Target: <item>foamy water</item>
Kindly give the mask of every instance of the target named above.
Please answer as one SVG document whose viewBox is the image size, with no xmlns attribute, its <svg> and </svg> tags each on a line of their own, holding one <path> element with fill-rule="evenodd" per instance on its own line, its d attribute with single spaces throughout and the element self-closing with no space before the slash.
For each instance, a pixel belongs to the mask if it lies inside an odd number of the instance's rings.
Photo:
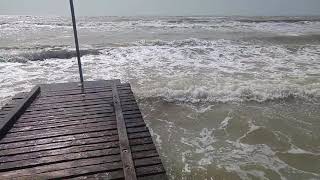
<svg viewBox="0 0 320 180">
<path fill-rule="evenodd" d="M 145 118 L 151 130 L 168 173 L 171 179 L 209 179 L 213 178 L 238 179 L 320 179 L 320 46 L 320 17 L 255 17 L 249 18 L 237 17 L 87 17 L 78 20 L 85 80 L 110 79 L 120 79 L 124 82 L 130 82 Z M 72 27 L 69 19 L 61 17 L 0 16 L 0 105 L 4 105 L 15 93 L 29 90 L 35 84 L 44 83 L 78 81 L 77 66 L 73 46 Z"/>
</svg>

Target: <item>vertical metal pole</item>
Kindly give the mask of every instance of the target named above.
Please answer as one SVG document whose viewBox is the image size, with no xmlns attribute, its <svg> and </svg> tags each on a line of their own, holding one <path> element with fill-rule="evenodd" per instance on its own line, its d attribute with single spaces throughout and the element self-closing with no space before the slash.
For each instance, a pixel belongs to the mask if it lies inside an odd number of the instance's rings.
<svg viewBox="0 0 320 180">
<path fill-rule="evenodd" d="M 69 0 L 70 2 L 71 13 L 73 25 L 74 36 L 76 49 L 78 64 L 79 72 L 80 76 L 80 80 L 81 84 L 82 92 L 84 92 L 84 83 L 82 70 L 82 66 L 81 62 L 79 46 L 78 41 L 77 30 L 76 26 L 76 22 L 74 10 L 73 0 Z"/>
</svg>

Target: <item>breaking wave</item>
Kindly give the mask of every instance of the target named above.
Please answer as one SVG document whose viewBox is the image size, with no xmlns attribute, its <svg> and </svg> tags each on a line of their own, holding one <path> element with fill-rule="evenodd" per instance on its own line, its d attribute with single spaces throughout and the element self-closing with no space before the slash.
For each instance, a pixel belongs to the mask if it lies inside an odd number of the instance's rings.
<svg viewBox="0 0 320 180">
<path fill-rule="evenodd" d="M 4 53 L 0 55 L 0 62 L 13 62 L 24 63 L 28 61 L 42 61 L 48 59 L 69 59 L 75 57 L 76 57 L 76 51 L 74 50 L 69 49 L 65 48 L 47 48 L 45 49 L 23 50 L 11 51 L 8 53 Z M 81 56 L 92 55 L 99 55 L 100 51 L 97 49 L 81 49 L 80 52 Z"/>
<path fill-rule="evenodd" d="M 259 103 L 271 101 L 288 101 L 293 100 L 316 101 L 320 100 L 320 88 L 316 89 L 290 88 L 275 89 L 266 86 L 264 90 L 260 90 L 252 88 L 239 88 L 235 90 L 230 90 L 232 89 L 226 87 L 225 90 L 209 89 L 206 87 L 194 87 L 183 90 L 172 89 L 168 88 L 160 88 L 152 90 L 149 92 L 145 92 L 140 95 L 138 91 L 138 95 L 142 100 L 149 99 L 161 99 L 170 102 L 181 103 L 200 104 L 205 103 L 222 103 L 233 102 L 237 103 L 254 101 Z"/>
</svg>

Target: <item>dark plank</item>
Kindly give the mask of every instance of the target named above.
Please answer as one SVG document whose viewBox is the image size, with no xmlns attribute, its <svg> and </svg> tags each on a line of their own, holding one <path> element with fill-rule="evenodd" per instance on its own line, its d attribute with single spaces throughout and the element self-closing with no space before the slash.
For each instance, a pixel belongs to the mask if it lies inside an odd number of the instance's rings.
<svg viewBox="0 0 320 180">
<path fill-rule="evenodd" d="M 101 99 L 88 99 L 84 100 L 72 101 L 57 102 L 53 104 L 36 104 L 34 103 L 29 106 L 29 110 L 30 109 L 37 107 L 53 107 L 57 106 L 62 107 L 66 105 L 79 104 L 84 104 L 97 102 L 98 103 L 108 102 L 112 103 L 113 102 L 112 98 L 105 98 Z"/>
<path fill-rule="evenodd" d="M 117 128 L 119 137 L 120 153 L 123 164 L 124 175 L 126 180 L 135 180 L 137 179 L 134 165 L 133 161 L 129 142 L 127 134 L 126 126 L 122 112 L 120 99 L 118 93 L 117 87 L 115 82 L 112 87 L 114 106 L 117 122 Z"/>
<path fill-rule="evenodd" d="M 38 152 L 47 150 L 51 150 L 64 148 L 75 147 L 85 145 L 101 143 L 112 142 L 112 147 L 114 147 L 118 146 L 118 142 L 114 142 L 118 140 L 117 136 L 112 136 L 110 137 L 104 137 L 92 138 L 76 140 L 73 141 L 61 142 L 47 144 L 39 145 L 35 147 L 32 146 L 26 147 L 17 148 L 13 149 L 9 149 L 1 150 L 0 153 L 1 156 L 9 156 L 26 153 Z"/>
<path fill-rule="evenodd" d="M 154 144 L 142 144 L 144 145 L 131 146 L 132 153 L 133 152 L 139 152 L 143 151 L 156 150 L 156 148 Z"/>
<path fill-rule="evenodd" d="M 92 132 L 106 131 L 107 135 L 115 135 L 117 134 L 117 130 L 110 130 L 110 128 L 102 127 L 95 127 L 97 128 L 83 129 L 75 129 L 72 131 L 67 131 L 61 130 L 63 131 L 50 132 L 46 132 L 42 134 L 25 136 L 24 137 L 18 136 L 18 137 L 16 136 L 6 137 L 1 140 L 0 144 L 12 142 L 26 141 L 42 139 L 56 137 L 64 136 L 69 135 L 73 135 Z"/>
<path fill-rule="evenodd" d="M 24 147 L 32 147 L 40 145 L 47 144 L 62 142 L 72 142 L 77 140 L 81 140 L 93 138 L 103 137 L 107 140 L 110 138 L 119 137 L 116 135 L 108 135 L 110 134 L 106 131 L 100 131 L 98 132 L 89 132 L 78 134 L 62 136 L 45 138 L 46 139 L 40 139 L 27 141 L 17 142 L 10 143 L 0 144 L 0 150 L 10 149 L 14 149 Z"/>
<path fill-rule="evenodd" d="M 88 124 L 101 123 L 105 125 L 116 125 L 116 121 L 107 120 L 107 121 L 103 118 L 97 118 L 93 119 L 86 119 L 79 121 L 72 121 L 62 122 L 58 122 L 54 124 L 40 124 L 32 125 L 21 127 L 15 127 L 15 126 L 8 132 L 22 132 L 27 131 L 42 130 L 46 129 L 47 130 L 51 130 L 57 128 L 61 128 L 70 126 Z M 131 123 L 129 127 L 133 127 L 135 124 L 133 126 Z"/>
<path fill-rule="evenodd" d="M 40 88 L 41 87 L 37 86 L 36 87 L 32 89 L 30 93 L 28 94 L 26 98 L 21 101 L 19 105 L 18 105 L 4 118 L 0 121 L 0 139 L 2 139 L 10 129 L 17 120 L 24 112 L 28 107 L 34 100 L 38 95 L 40 92 Z"/>
<path fill-rule="evenodd" d="M 106 114 L 107 113 L 111 114 L 113 113 L 113 109 L 110 107 L 108 107 L 108 104 L 102 105 L 104 104 L 98 104 L 100 105 L 96 105 L 88 107 L 82 107 L 61 109 L 54 112 L 54 111 L 49 110 L 49 111 L 47 110 L 36 112 L 35 111 L 28 113 L 22 115 L 21 118 L 23 119 L 37 117 L 56 116 L 70 114 L 76 114 L 82 112 L 91 112 L 97 110 L 104 110 Z"/>
<path fill-rule="evenodd" d="M 101 121 L 99 120 L 102 119 L 105 121 L 111 121 L 115 120 L 115 116 L 111 116 L 107 114 L 107 115 L 103 113 L 99 113 L 99 114 L 88 115 L 78 116 L 80 117 L 75 116 L 60 118 L 52 119 L 42 118 L 38 118 L 34 121 L 28 122 L 30 121 L 21 122 L 19 121 L 14 124 L 14 127 L 22 127 L 35 126 L 47 124 L 48 125 L 57 124 L 67 122 L 73 122 L 71 121 L 81 122 L 86 120 L 91 121 L 89 120 L 96 119 L 97 121 Z"/>
<path fill-rule="evenodd" d="M 159 155 L 157 151 L 158 150 L 153 149 L 155 150 L 149 150 L 137 152 L 132 153 L 133 159 L 141 159 L 151 157 L 159 157 Z"/>
<path fill-rule="evenodd" d="M 110 102 L 106 101 L 96 101 L 92 102 L 81 102 L 77 103 L 60 105 L 60 104 L 53 105 L 47 106 L 43 106 L 30 107 L 25 113 L 32 112 L 40 113 L 36 111 L 48 111 L 55 112 L 60 110 L 61 112 L 61 109 L 66 110 L 70 109 L 70 110 L 78 108 L 78 109 L 82 107 L 83 108 L 90 108 L 95 106 L 96 105 L 104 105 L 109 108 L 111 109 L 111 100 Z"/>
<path fill-rule="evenodd" d="M 42 178 L 45 173 L 55 171 L 70 169 L 75 168 L 86 168 L 86 166 L 95 165 L 112 162 L 118 157 L 120 158 L 120 156 L 118 156 L 114 158 L 111 156 L 105 158 L 105 156 L 100 156 L 102 157 L 97 157 L 82 159 L 71 161 L 65 162 L 46 165 L 33 167 L 34 168 L 29 168 L 17 170 L 15 170 L 3 173 L 0 172 L 0 179 L 5 178 L 3 179 L 13 178 L 11 179 L 24 178 L 28 178 L 28 176 L 32 179 L 41 176 L 38 174 L 42 174 Z M 78 176 L 79 175 L 75 173 L 72 175 L 76 175 Z M 118 172 L 122 172 L 122 170 L 118 170 Z M 122 174 L 122 176 L 119 177 L 123 177 L 123 173 Z M 114 176 L 109 176 L 112 177 Z"/>
<path fill-rule="evenodd" d="M 29 122 L 45 120 L 60 119 L 64 119 L 74 117 L 81 117 L 85 116 L 88 117 L 92 115 L 95 115 L 102 114 L 105 116 L 114 116 L 114 113 L 109 111 L 102 107 L 97 107 L 99 108 L 85 109 L 76 113 L 59 113 L 52 115 L 41 115 L 43 114 L 37 115 L 22 115 L 18 122 Z"/>
<path fill-rule="evenodd" d="M 85 97 L 81 96 L 81 98 L 52 98 L 48 99 L 42 98 L 44 99 L 40 98 L 37 102 L 35 102 L 32 104 L 33 106 L 46 105 L 62 104 L 65 103 L 77 103 L 79 102 L 96 100 L 97 101 L 102 100 L 109 101 L 109 100 L 112 101 L 112 97 L 107 96 L 103 95 L 99 96 L 86 95 Z M 111 100 L 110 99 L 111 97 Z"/>
<path fill-rule="evenodd" d="M 58 171 L 53 171 L 41 174 L 40 175 L 39 173 L 40 177 L 44 177 L 49 179 L 53 178 L 54 179 L 61 179 L 77 177 L 78 176 L 89 175 L 97 173 L 104 173 L 108 174 L 107 178 L 110 179 L 115 179 L 121 178 L 122 173 L 118 171 L 122 168 L 122 163 L 120 162 L 114 162 L 110 163 L 106 163 L 81 167 L 72 168 Z M 110 172 L 114 172 L 114 171 L 118 172 L 115 174 Z"/>
<path fill-rule="evenodd" d="M 77 153 L 96 150 L 110 149 L 114 148 L 118 148 L 118 142 L 115 142 L 116 140 L 109 142 L 104 142 L 102 141 L 97 143 L 93 142 L 91 144 L 71 145 L 63 147 L 63 146 L 55 148 L 51 149 L 40 149 L 40 151 L 32 151 L 25 153 L 23 151 L 19 151 L 23 153 L 13 154 L 9 155 L 11 156 L 1 156 L 0 159 L 1 164 L 5 166 L 5 163 L 9 162 L 22 161 L 22 160 L 35 159 L 57 155 L 73 153 Z M 39 150 L 39 149 L 40 148 L 36 149 Z"/>
<path fill-rule="evenodd" d="M 149 131 L 145 131 L 145 132 L 134 133 L 128 134 L 129 139 L 133 139 L 147 137 L 151 137 L 151 135 Z"/>
<path fill-rule="evenodd" d="M 52 156 L 33 159 L 17 161 L 13 162 L 3 163 L 0 164 L 0 171 L 16 170 L 19 169 L 28 168 L 37 166 L 46 165 L 52 163 L 57 163 L 76 160 L 81 159 L 96 157 L 101 157 L 107 155 L 115 155 L 119 154 L 119 150 L 118 148 L 114 148 L 112 149 L 96 150 L 92 151 L 88 151 L 77 153 L 73 153 L 56 155 Z M 111 159 L 114 160 L 119 161 L 120 159 L 120 155 L 118 159 L 117 156 L 112 156 Z"/>
<path fill-rule="evenodd" d="M 74 178 L 70 178 L 70 180 L 87 180 L 94 179 L 105 180 L 120 179 L 124 179 L 124 175 L 122 170 L 117 170 L 119 171 L 115 171 L 104 173 L 95 173 L 92 175 L 90 175 L 78 176 Z"/>
<path fill-rule="evenodd" d="M 162 164 L 159 163 L 159 164 L 148 166 L 137 167 L 136 170 L 137 174 L 139 177 L 146 176 L 154 175 L 159 174 L 164 174 L 165 172 L 165 170 Z"/>
<path fill-rule="evenodd" d="M 138 177 L 138 180 L 166 180 L 168 179 L 165 173 L 165 172 L 160 173 L 162 174 L 156 174 L 144 176 Z"/>
<path fill-rule="evenodd" d="M 62 128 L 52 129 L 48 132 L 51 133 L 52 133 L 64 131 L 71 131 L 81 129 L 88 129 L 92 128 L 103 127 L 107 130 L 112 130 L 117 129 L 117 126 L 113 124 L 114 125 L 107 125 L 103 122 L 99 122 L 95 123 L 85 124 L 81 124 L 70 126 L 66 126 Z M 43 134 L 47 133 L 47 131 L 45 130 L 40 129 L 40 130 L 27 131 L 19 132 L 11 132 L 9 131 L 6 136 L 6 137 L 21 136 L 27 136 Z"/>
</svg>

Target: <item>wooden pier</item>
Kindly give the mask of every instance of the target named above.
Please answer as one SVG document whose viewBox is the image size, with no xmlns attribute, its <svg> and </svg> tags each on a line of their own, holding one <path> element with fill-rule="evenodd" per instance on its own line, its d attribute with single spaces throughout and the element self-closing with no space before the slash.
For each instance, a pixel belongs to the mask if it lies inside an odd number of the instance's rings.
<svg viewBox="0 0 320 180">
<path fill-rule="evenodd" d="M 121 84 L 119 80 L 97 81 L 85 82 L 85 90 L 83 94 L 77 83 L 44 84 L 35 87 L 28 93 L 18 94 L 6 105 L 0 110 L 0 179 L 128 179 L 132 180 L 139 179 L 167 179 L 161 160 L 144 121 L 129 84 Z"/>
</svg>

